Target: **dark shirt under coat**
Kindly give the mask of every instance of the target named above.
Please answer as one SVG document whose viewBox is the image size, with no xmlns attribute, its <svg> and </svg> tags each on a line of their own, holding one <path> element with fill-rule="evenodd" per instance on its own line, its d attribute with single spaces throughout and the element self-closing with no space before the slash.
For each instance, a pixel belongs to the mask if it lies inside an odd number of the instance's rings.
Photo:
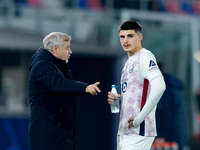
<svg viewBox="0 0 200 150">
<path fill-rule="evenodd" d="M 48 51 L 44 49 L 40 48 L 33 56 L 29 64 L 30 77 L 29 80 L 29 90 L 30 114 L 29 137 L 29 142 L 30 150 L 73 150 L 74 145 L 73 140 L 75 117 L 75 103 L 74 96 L 86 95 L 85 89 L 88 84 L 82 82 L 74 81 L 72 78 L 68 69 L 68 64 L 63 60 L 57 58 Z"/>
</svg>

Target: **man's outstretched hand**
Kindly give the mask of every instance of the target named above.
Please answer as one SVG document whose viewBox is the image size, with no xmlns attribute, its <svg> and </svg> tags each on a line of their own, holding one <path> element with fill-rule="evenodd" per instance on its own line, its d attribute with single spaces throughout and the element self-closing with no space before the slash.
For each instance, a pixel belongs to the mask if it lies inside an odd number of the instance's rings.
<svg viewBox="0 0 200 150">
<path fill-rule="evenodd" d="M 96 82 L 96 83 L 88 85 L 85 90 L 87 94 L 88 93 L 89 93 L 93 95 L 98 95 L 96 94 L 101 92 L 101 91 L 98 87 L 98 86 L 100 83 L 101 82 Z"/>
</svg>

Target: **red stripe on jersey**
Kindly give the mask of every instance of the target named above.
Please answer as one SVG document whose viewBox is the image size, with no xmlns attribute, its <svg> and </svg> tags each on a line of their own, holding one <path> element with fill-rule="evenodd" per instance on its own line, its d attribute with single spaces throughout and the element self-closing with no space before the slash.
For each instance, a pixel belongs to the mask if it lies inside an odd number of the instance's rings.
<svg viewBox="0 0 200 150">
<path fill-rule="evenodd" d="M 141 109 L 141 111 L 144 105 L 145 105 L 148 91 L 149 81 L 146 79 L 144 79 L 143 92 L 142 96 Z"/>
</svg>

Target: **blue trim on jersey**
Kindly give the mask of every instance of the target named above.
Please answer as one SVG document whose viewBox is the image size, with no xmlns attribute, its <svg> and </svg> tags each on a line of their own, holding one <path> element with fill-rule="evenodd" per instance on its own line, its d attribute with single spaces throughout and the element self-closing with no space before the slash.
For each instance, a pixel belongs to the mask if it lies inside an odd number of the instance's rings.
<svg viewBox="0 0 200 150">
<path fill-rule="evenodd" d="M 145 134 L 145 121 L 144 121 L 140 124 L 140 128 L 139 135 L 144 136 Z"/>
</svg>

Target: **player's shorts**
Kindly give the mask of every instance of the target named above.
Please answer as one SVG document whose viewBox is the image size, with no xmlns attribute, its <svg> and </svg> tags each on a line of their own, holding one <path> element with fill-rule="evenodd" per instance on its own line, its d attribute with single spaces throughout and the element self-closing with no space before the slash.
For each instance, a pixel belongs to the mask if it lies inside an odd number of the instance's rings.
<svg viewBox="0 0 200 150">
<path fill-rule="evenodd" d="M 117 150 L 150 150 L 152 144 L 155 138 L 156 137 L 149 137 L 137 135 L 132 134 L 130 135 L 118 135 L 117 138 Z"/>
</svg>

